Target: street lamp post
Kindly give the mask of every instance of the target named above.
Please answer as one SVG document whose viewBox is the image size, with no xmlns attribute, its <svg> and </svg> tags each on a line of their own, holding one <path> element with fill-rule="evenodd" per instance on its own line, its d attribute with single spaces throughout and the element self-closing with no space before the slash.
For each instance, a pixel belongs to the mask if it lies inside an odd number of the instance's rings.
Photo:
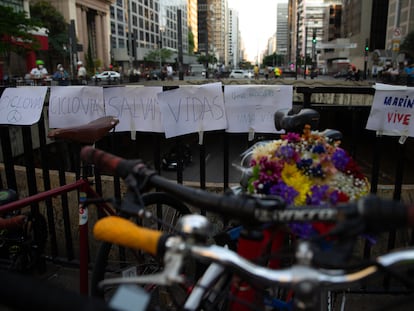
<svg viewBox="0 0 414 311">
<path fill-rule="evenodd" d="M 160 27 L 159 32 L 160 39 L 159 40 L 159 58 L 160 72 L 161 74 L 162 68 L 162 55 L 163 41 L 162 43 L 163 39 L 162 33 L 164 28 Z"/>
</svg>

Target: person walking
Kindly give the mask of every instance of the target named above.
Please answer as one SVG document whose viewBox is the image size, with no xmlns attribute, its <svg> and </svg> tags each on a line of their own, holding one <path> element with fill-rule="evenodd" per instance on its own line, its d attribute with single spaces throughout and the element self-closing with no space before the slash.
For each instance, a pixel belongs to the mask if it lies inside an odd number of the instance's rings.
<svg viewBox="0 0 414 311">
<path fill-rule="evenodd" d="M 85 67 L 84 66 L 82 61 L 78 61 L 77 66 L 78 64 L 78 70 L 77 75 L 78 83 L 82 85 L 87 85 L 87 72 Z"/>
<path fill-rule="evenodd" d="M 169 64 L 167 64 L 167 80 L 171 80 L 172 82 L 173 78 L 173 69 L 171 65 Z"/>
<path fill-rule="evenodd" d="M 58 81 L 58 85 L 61 86 L 68 86 L 69 84 L 69 75 L 62 65 L 58 63 L 57 68 L 57 69 L 52 78 L 54 79 L 52 80 Z"/>
<path fill-rule="evenodd" d="M 258 80 L 259 78 L 259 66 L 256 64 L 254 67 L 253 72 L 254 70 L 254 79 Z"/>
</svg>

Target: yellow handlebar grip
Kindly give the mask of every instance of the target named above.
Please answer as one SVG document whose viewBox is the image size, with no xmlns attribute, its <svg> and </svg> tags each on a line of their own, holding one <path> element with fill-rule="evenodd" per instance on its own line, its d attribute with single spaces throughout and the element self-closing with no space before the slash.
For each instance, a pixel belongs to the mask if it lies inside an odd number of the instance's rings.
<svg viewBox="0 0 414 311">
<path fill-rule="evenodd" d="M 99 220 L 94 226 L 93 233 L 96 239 L 108 242 L 130 248 L 143 250 L 153 255 L 157 255 L 157 246 L 162 233 L 161 231 L 154 230 L 137 226 L 136 224 L 124 218 L 116 216 L 108 216 Z"/>
</svg>

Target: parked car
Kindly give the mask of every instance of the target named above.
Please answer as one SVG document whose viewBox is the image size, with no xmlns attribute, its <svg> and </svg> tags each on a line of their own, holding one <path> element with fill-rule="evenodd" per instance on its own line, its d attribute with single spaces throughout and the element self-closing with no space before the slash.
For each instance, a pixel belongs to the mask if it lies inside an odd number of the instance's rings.
<svg viewBox="0 0 414 311">
<path fill-rule="evenodd" d="M 119 73 L 115 71 L 103 71 L 103 72 L 95 74 L 92 78 L 93 80 L 98 81 L 116 81 L 120 80 L 120 73 Z"/>
<path fill-rule="evenodd" d="M 162 168 L 165 170 L 176 170 L 178 166 L 178 152 L 177 145 L 174 145 L 168 152 L 163 155 L 162 160 Z M 189 144 L 184 144 L 186 145 L 180 145 L 181 149 L 182 161 L 183 167 L 187 166 L 192 163 L 192 154 Z"/>
<path fill-rule="evenodd" d="M 247 71 L 243 70 L 232 70 L 230 73 L 229 77 L 232 78 L 237 79 L 241 78 L 241 79 L 245 78 L 249 78 L 249 73 Z"/>
</svg>

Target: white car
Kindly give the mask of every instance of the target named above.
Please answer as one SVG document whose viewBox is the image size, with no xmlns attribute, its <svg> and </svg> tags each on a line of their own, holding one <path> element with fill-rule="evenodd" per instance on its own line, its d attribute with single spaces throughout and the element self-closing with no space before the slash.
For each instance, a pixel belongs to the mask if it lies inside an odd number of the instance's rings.
<svg viewBox="0 0 414 311">
<path fill-rule="evenodd" d="M 120 73 L 119 73 L 115 71 L 104 71 L 101 73 L 99 73 L 94 76 L 93 77 L 94 80 L 99 81 L 109 81 L 107 80 L 115 81 L 120 80 Z"/>
<path fill-rule="evenodd" d="M 229 76 L 231 78 L 238 79 L 249 78 L 249 75 L 247 71 L 245 70 L 232 70 Z"/>
</svg>

